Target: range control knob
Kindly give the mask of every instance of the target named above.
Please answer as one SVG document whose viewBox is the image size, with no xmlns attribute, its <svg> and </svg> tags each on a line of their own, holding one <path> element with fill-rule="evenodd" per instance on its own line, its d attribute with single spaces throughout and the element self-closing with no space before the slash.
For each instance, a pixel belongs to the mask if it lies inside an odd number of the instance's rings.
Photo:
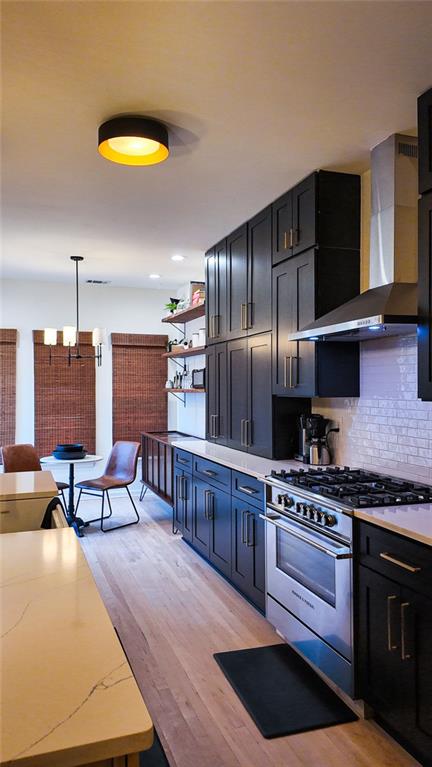
<svg viewBox="0 0 432 767">
<path fill-rule="evenodd" d="M 337 524 L 337 517 L 331 514 L 326 514 L 325 516 L 325 520 L 324 524 L 329 527 L 332 527 Z"/>
<path fill-rule="evenodd" d="M 317 519 L 317 510 L 312 504 L 310 507 L 309 505 L 308 513 L 309 519 L 312 521 L 316 521 Z"/>
<path fill-rule="evenodd" d="M 324 513 L 320 510 L 318 509 L 316 513 L 316 522 L 320 524 L 324 524 L 325 518 L 325 517 Z"/>
<path fill-rule="evenodd" d="M 284 506 L 287 508 L 291 508 L 294 506 L 295 502 L 293 498 L 287 495 L 285 495 L 284 498 Z"/>
</svg>

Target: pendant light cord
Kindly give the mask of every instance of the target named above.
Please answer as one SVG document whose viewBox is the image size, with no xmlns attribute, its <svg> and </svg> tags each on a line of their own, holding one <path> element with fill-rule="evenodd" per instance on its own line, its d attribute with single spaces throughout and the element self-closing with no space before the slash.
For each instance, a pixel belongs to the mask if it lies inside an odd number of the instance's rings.
<svg viewBox="0 0 432 767">
<path fill-rule="evenodd" d="M 77 355 L 79 356 L 80 353 L 79 348 L 79 282 L 78 275 L 79 265 L 78 267 L 79 261 L 77 260 L 75 261 L 76 267 L 76 341 Z"/>
</svg>

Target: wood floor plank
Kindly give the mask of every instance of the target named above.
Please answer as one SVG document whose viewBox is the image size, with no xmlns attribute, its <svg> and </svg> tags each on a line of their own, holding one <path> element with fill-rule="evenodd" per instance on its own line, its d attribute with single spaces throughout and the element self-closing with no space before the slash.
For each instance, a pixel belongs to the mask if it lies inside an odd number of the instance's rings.
<svg viewBox="0 0 432 767">
<path fill-rule="evenodd" d="M 318 767 L 414 767 L 419 765 L 373 722 L 361 721 L 283 738 L 264 739 L 215 662 L 212 654 L 217 652 L 280 643 L 280 639 L 266 620 L 178 536 L 171 535 L 171 510 L 149 491 L 140 505 L 141 521 L 138 525 L 104 534 L 94 526 L 87 528 L 82 545 L 105 603 L 117 630 L 157 730 L 171 767 Z M 94 499 L 86 499 L 79 508 L 83 518 L 94 516 Z M 127 500 L 117 498 L 115 508 L 116 518 L 130 513 Z"/>
</svg>

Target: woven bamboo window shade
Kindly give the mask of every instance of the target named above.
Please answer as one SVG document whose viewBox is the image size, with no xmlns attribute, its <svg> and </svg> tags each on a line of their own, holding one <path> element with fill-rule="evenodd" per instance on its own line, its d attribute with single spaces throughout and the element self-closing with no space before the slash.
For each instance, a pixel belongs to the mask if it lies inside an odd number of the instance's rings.
<svg viewBox="0 0 432 767">
<path fill-rule="evenodd" d="M 13 444 L 15 440 L 16 416 L 16 353 L 17 333 L 17 329 L 0 329 L 0 445 Z"/>
<path fill-rule="evenodd" d="M 63 355 L 64 359 L 53 359 L 50 367 L 49 362 L 49 347 L 43 344 L 43 331 L 35 330 L 33 334 L 34 348 L 35 446 L 41 456 L 50 454 L 57 443 L 83 443 L 88 453 L 95 453 L 96 419 L 95 380 L 95 359 L 74 360 L 68 367 L 67 358 L 67 348 L 62 346 L 62 333 L 59 333 L 59 344 L 51 349 L 54 355 Z M 82 354 L 94 354 L 91 332 L 80 331 L 80 345 Z"/>
<path fill-rule="evenodd" d="M 161 358 L 167 347 L 168 336 L 162 335 L 112 333 L 113 417 L 113 441 L 120 440 L 140 441 L 140 432 L 145 431 L 167 430 L 167 396 L 164 390 L 167 374 L 167 358 Z"/>
</svg>

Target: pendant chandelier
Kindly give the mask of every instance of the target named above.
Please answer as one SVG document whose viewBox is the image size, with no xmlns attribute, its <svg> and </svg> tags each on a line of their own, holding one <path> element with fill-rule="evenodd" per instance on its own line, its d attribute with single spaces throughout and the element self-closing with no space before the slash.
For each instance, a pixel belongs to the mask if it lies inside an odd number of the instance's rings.
<svg viewBox="0 0 432 767">
<path fill-rule="evenodd" d="M 64 326 L 62 331 L 63 335 L 63 346 L 68 348 L 68 353 L 67 360 L 70 367 L 72 360 L 95 359 L 99 367 L 102 363 L 102 346 L 105 340 L 105 331 L 100 328 L 95 328 L 92 333 L 92 344 L 95 349 L 94 355 L 85 355 L 81 354 L 80 347 L 79 313 L 79 280 L 78 278 L 79 262 L 84 260 L 82 256 L 71 256 L 71 260 L 75 262 L 76 303 L 76 326 Z M 64 355 L 53 355 L 51 347 L 57 345 L 57 329 L 53 328 L 44 328 L 44 345 L 49 346 L 49 364 L 51 365 L 52 359 L 57 358 L 65 359 Z"/>
</svg>

